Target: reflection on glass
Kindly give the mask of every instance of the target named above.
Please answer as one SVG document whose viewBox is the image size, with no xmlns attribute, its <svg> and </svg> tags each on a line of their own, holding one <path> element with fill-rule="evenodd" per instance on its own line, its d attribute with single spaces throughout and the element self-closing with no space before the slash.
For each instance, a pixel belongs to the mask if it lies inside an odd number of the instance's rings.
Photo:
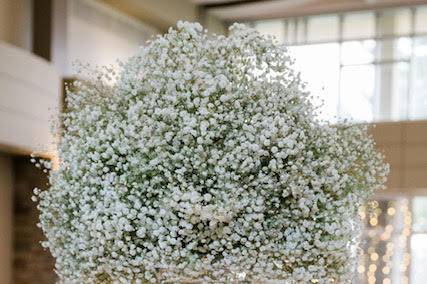
<svg viewBox="0 0 427 284">
<path fill-rule="evenodd" d="M 375 70 L 374 65 L 362 65 L 358 66 L 344 66 L 341 71 L 340 111 L 341 117 L 350 118 L 356 121 L 364 121 L 369 122 L 373 120 L 375 108 L 374 94 L 375 78 Z"/>
<path fill-rule="evenodd" d="M 334 118 L 337 114 L 338 92 L 339 63 L 339 59 L 337 55 L 339 51 L 339 46 L 336 42 L 329 44 L 319 44 L 315 45 L 290 47 L 290 52 L 296 59 L 295 66 L 298 71 L 301 72 L 302 79 L 307 83 L 307 90 L 311 92 L 311 94 L 315 96 L 314 102 L 318 107 L 323 101 L 323 105 L 321 108 L 321 117 L 330 120 L 334 120 Z"/>
<path fill-rule="evenodd" d="M 281 44 L 285 41 L 285 31 L 284 22 L 280 20 L 265 20 L 263 21 L 259 21 L 254 23 L 254 26 L 261 34 L 274 36 Z"/>
<path fill-rule="evenodd" d="M 409 8 L 401 8 L 397 9 L 390 9 L 382 11 L 379 15 L 378 28 L 378 35 L 409 35 L 411 32 L 411 12 Z"/>
<path fill-rule="evenodd" d="M 308 18 L 307 29 L 307 39 L 309 42 L 322 41 L 336 41 L 338 38 L 338 15 L 328 15 L 326 16 L 313 16 Z"/>
<path fill-rule="evenodd" d="M 362 41 L 354 41 L 344 42 L 342 45 L 341 55 L 342 59 L 342 65 L 358 64 L 362 64 L 371 63 L 375 60 L 375 48 L 376 44 L 374 40 L 364 40 Z"/>
<path fill-rule="evenodd" d="M 415 119 L 420 119 L 427 118 L 427 52 L 427 37 L 420 37 L 415 39 L 414 46 L 414 52 L 412 64 L 412 69 L 411 88 L 412 94 L 410 100 L 410 118 Z"/>
<path fill-rule="evenodd" d="M 375 36 L 375 17 L 373 12 L 358 12 L 354 13 L 349 13 L 344 16 L 343 29 L 343 38 L 346 39 L 370 38 Z"/>
<path fill-rule="evenodd" d="M 427 279 L 427 234 L 414 234 L 411 239 L 411 284 L 425 284 Z"/>
</svg>

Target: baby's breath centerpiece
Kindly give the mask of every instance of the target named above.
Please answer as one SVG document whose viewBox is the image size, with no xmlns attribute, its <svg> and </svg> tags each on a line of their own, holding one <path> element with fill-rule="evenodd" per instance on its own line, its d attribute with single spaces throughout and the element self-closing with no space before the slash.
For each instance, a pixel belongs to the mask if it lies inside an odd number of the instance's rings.
<svg viewBox="0 0 427 284">
<path fill-rule="evenodd" d="M 374 191 L 383 186 L 387 170 L 365 127 L 343 124 L 335 126 L 317 119 L 313 107 L 285 48 L 252 30 L 236 24 L 230 28 L 230 36 L 208 36 L 199 24 L 179 22 L 177 28 L 152 40 L 124 65 L 120 74 L 116 75 L 108 70 L 95 73 L 94 79 L 78 82 L 68 94 L 67 112 L 63 116 L 62 138 L 59 147 L 60 167 L 50 174 L 51 188 L 38 193 L 41 226 L 47 237 L 45 244 L 56 259 L 56 270 L 63 283 L 208 283 L 271 283 L 345 283 L 351 280 L 359 230 L 357 209 L 369 199 Z"/>
</svg>

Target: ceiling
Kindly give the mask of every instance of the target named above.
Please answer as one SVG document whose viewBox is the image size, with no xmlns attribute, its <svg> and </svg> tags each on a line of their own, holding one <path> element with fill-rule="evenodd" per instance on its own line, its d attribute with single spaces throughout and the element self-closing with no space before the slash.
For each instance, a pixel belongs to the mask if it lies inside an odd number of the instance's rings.
<svg viewBox="0 0 427 284">
<path fill-rule="evenodd" d="M 397 6 L 410 5 L 427 4 L 427 0 L 98 0 L 110 5 L 117 9 L 152 25 L 161 31 L 166 31 L 169 26 L 173 26 L 178 20 L 199 21 L 204 23 L 207 15 L 223 26 L 227 23 L 241 21 L 262 19 L 291 17 L 339 12 L 381 8 Z"/>
<path fill-rule="evenodd" d="M 156 28 L 161 32 L 165 32 L 170 26 L 174 26 L 178 20 L 182 20 L 193 21 L 197 19 L 197 5 L 190 0 L 98 0 L 124 13 L 140 20 Z"/>
<path fill-rule="evenodd" d="M 190 0 L 194 3 L 206 8 L 209 13 L 226 22 L 283 17 L 291 17 L 307 15 L 359 10 L 372 9 L 406 5 L 410 5 L 427 4 L 427 0 L 242 0 L 238 1 L 228 0 Z"/>
<path fill-rule="evenodd" d="M 213 5 L 218 4 L 216 5 L 228 4 L 236 2 L 250 2 L 247 0 L 242 0 L 238 1 L 234 0 L 189 0 L 192 2 L 197 5 Z"/>
</svg>

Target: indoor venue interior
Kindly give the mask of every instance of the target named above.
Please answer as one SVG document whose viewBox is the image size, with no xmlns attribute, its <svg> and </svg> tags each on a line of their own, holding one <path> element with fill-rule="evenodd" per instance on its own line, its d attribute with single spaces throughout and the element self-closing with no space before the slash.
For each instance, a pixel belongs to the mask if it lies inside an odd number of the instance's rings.
<svg viewBox="0 0 427 284">
<path fill-rule="evenodd" d="M 80 63 L 120 69 L 119 61 L 126 60 L 151 38 L 164 33 L 179 20 L 201 23 L 212 34 L 227 34 L 229 26 L 236 22 L 243 23 L 263 34 L 273 36 L 287 47 L 294 60 L 294 65 L 319 109 L 321 118 L 334 123 L 347 119 L 356 123 L 368 123 L 378 149 L 384 153 L 391 170 L 387 183 L 387 188 L 376 195 L 372 210 L 361 208 L 359 213 L 364 222 L 363 239 L 358 262 L 356 283 L 407 284 L 427 284 L 427 1 L 418 0 L 197 0 L 0 0 L 0 284 L 49 284 L 58 281 L 53 269 L 54 259 L 40 244 L 44 237 L 37 225 L 38 219 L 36 205 L 31 199 L 34 187 L 46 188 L 47 177 L 30 163 L 30 154 L 34 152 L 55 162 L 55 145 L 59 138 L 50 133 L 52 118 L 63 110 L 66 84 L 81 78 L 74 67 Z"/>
</svg>

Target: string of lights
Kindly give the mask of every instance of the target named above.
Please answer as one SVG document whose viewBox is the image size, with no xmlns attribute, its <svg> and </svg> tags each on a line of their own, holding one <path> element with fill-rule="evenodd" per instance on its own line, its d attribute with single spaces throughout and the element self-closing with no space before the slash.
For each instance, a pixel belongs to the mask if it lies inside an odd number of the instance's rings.
<svg viewBox="0 0 427 284">
<path fill-rule="evenodd" d="M 409 284 L 410 247 L 409 242 L 411 234 L 412 217 L 410 205 L 410 201 L 406 198 L 397 198 L 373 201 L 371 208 L 361 208 L 359 214 L 365 224 L 362 245 L 360 252 L 359 264 L 357 269 L 358 275 L 358 282 L 371 284 L 380 283 L 385 284 L 398 283 Z"/>
</svg>

